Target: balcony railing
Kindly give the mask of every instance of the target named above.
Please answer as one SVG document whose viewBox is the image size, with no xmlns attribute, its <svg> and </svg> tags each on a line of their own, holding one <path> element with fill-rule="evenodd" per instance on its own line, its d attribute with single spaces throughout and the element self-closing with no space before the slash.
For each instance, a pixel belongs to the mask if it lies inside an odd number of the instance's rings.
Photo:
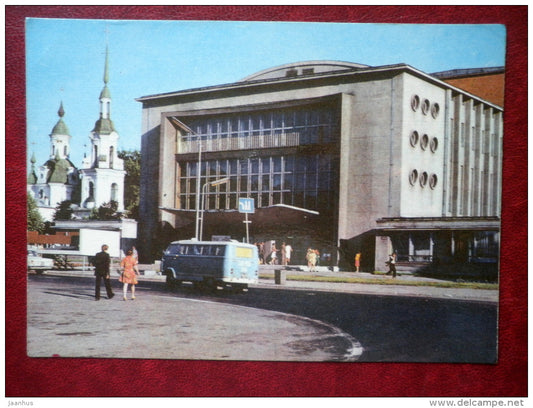
<svg viewBox="0 0 533 408">
<path fill-rule="evenodd" d="M 197 153 L 201 142 L 202 152 L 227 151 L 236 150 L 257 149 L 298 146 L 301 141 L 301 136 L 300 132 L 263 135 L 241 136 L 237 136 L 221 138 L 206 138 L 199 141 L 195 138 L 191 140 L 181 140 L 179 146 L 178 153 L 182 154 L 191 153 Z M 307 143 L 312 143 L 312 141 L 307 141 Z"/>
</svg>

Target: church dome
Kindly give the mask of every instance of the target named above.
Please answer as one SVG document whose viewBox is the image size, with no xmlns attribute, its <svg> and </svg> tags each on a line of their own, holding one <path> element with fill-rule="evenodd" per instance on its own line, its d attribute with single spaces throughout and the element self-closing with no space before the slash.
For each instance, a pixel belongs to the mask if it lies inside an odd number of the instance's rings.
<svg viewBox="0 0 533 408">
<path fill-rule="evenodd" d="M 65 111 L 64 111 L 62 102 L 61 101 L 60 107 L 58 111 L 58 115 L 60 118 L 54 127 L 52 131 L 51 135 L 70 135 L 68 128 L 64 122 L 63 119 L 64 114 L 65 116 Z"/>
<path fill-rule="evenodd" d="M 55 126 L 54 127 L 51 134 L 54 135 L 70 135 L 69 132 L 68 128 L 62 119 L 59 119 L 59 120 Z"/>
<path fill-rule="evenodd" d="M 114 125 L 111 119 L 100 118 L 100 119 L 95 122 L 95 125 L 92 131 L 97 133 L 104 134 L 109 134 L 114 131 L 115 131 Z"/>
</svg>

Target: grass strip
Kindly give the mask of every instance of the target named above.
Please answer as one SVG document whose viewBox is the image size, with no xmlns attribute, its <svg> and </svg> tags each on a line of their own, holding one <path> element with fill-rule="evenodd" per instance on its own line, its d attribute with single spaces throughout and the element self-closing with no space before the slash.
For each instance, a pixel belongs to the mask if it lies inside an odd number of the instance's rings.
<svg viewBox="0 0 533 408">
<path fill-rule="evenodd" d="M 435 281 L 405 281 L 389 278 L 371 278 L 326 276 L 302 275 L 287 275 L 285 279 L 296 281 L 329 282 L 334 283 L 368 284 L 381 285 L 391 285 L 414 286 L 421 287 L 425 286 L 443 288 L 481 289 L 486 290 L 498 290 L 500 286 L 496 283 L 474 282 Z M 260 278 L 269 279 L 274 279 L 274 274 L 260 274 Z"/>
</svg>

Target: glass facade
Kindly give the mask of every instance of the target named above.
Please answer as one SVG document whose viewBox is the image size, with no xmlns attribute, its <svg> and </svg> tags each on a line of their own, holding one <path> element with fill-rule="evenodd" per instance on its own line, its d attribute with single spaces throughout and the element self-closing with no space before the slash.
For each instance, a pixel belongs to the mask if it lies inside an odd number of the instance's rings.
<svg viewBox="0 0 533 408">
<path fill-rule="evenodd" d="M 193 132 L 178 136 L 178 156 L 180 176 L 180 185 L 177 208 L 192 210 L 196 208 L 197 190 L 197 161 L 179 161 L 179 154 L 197 153 L 201 142 L 202 153 L 242 150 L 242 158 L 223 158 L 211 159 L 207 157 L 202 162 L 200 187 L 209 182 L 228 177 L 229 183 L 207 188 L 206 194 L 206 209 L 234 210 L 238 208 L 238 198 L 254 198 L 256 208 L 282 204 L 320 211 L 331 211 L 335 208 L 338 174 L 338 150 L 321 148 L 334 145 L 338 139 L 338 114 L 333 103 L 277 110 L 244 113 L 188 119 L 188 123 Z M 295 154 L 296 146 L 311 146 L 310 150 Z M 252 156 L 245 151 L 256 148 Z M 291 152 L 282 149 L 293 147 Z"/>
<path fill-rule="evenodd" d="M 202 176 L 200 180 L 200 185 L 223 178 L 230 177 L 230 182 L 209 188 L 206 192 L 206 209 L 220 209 L 233 210 L 238 208 L 238 197 L 254 198 L 255 206 L 259 208 L 279 204 L 285 204 L 313 210 L 331 210 L 335 204 L 335 197 L 338 161 L 332 154 L 313 154 L 309 155 L 272 156 L 240 159 L 228 159 L 210 160 L 202 162 Z M 181 163 L 180 168 L 181 173 L 180 182 L 180 208 L 190 210 L 196 209 L 197 169 L 197 161 Z"/>
<path fill-rule="evenodd" d="M 335 142 L 338 136 L 338 122 L 336 110 L 328 105 L 318 105 L 306 108 L 296 108 L 273 111 L 267 111 L 244 113 L 233 115 L 214 116 L 206 118 L 194 118 L 186 120 L 194 133 L 188 133 L 178 137 L 178 154 L 197 153 L 201 142 L 202 152 L 283 147 L 316 144 L 325 144 Z"/>
</svg>

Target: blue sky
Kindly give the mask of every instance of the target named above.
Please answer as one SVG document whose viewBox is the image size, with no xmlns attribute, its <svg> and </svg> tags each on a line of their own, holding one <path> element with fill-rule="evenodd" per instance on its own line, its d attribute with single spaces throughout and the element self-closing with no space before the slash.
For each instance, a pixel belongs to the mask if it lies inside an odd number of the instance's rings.
<svg viewBox="0 0 533 408">
<path fill-rule="evenodd" d="M 405 63 L 428 73 L 454 69 L 505 66 L 505 28 L 501 25 L 427 25 L 266 22 L 96 20 L 55 19 L 28 19 L 26 23 L 26 51 L 28 160 L 34 152 L 39 166 L 49 158 L 49 135 L 58 119 L 57 111 L 62 100 L 65 112 L 64 120 L 71 133 L 71 161 L 80 168 L 84 152 L 89 152 L 89 134 L 99 116 L 99 94 L 103 87 L 103 74 L 106 43 L 109 47 L 110 77 L 108 85 L 112 98 L 112 118 L 119 136 L 119 150 L 140 149 L 141 129 L 141 104 L 134 99 L 147 95 L 234 82 L 263 69 L 297 61 L 318 60 L 333 60 L 355 62 L 372 66 Z"/>
</svg>

